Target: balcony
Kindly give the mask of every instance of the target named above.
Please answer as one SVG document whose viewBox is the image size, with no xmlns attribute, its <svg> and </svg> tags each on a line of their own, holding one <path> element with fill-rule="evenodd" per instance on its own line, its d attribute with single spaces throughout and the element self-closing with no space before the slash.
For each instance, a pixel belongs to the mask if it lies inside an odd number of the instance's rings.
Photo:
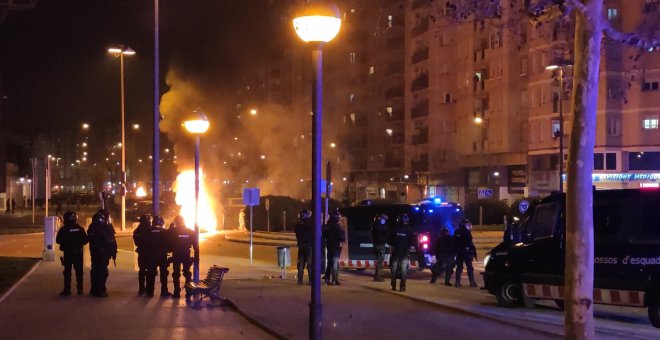
<svg viewBox="0 0 660 340">
<path fill-rule="evenodd" d="M 390 99 L 402 97 L 404 96 L 404 92 L 403 88 L 397 87 L 392 87 L 394 88 L 390 88 L 385 91 L 385 97 L 386 99 Z"/>
<path fill-rule="evenodd" d="M 402 168 L 404 163 L 402 158 L 400 157 L 396 157 L 389 154 L 387 154 L 385 158 L 384 165 L 387 168 Z"/>
<path fill-rule="evenodd" d="M 385 73 L 387 76 L 404 73 L 404 67 L 403 63 L 391 63 L 387 65 Z"/>
<path fill-rule="evenodd" d="M 411 91 L 417 91 L 419 90 L 428 88 L 429 81 L 428 72 L 424 72 L 418 76 L 412 81 L 411 86 Z"/>
<path fill-rule="evenodd" d="M 416 25 L 411 29 L 412 37 L 415 37 L 419 35 L 428 31 L 429 27 L 429 20 L 430 19 L 426 18 L 422 20 Z"/>
<path fill-rule="evenodd" d="M 386 42 L 386 48 L 390 50 L 400 49 L 404 49 L 404 38 L 403 34 L 402 34 L 392 37 L 388 38 Z"/>
<path fill-rule="evenodd" d="M 430 48 L 427 47 L 419 49 L 418 50 L 414 52 L 411 59 L 413 64 L 420 62 L 429 58 L 429 49 Z"/>
<path fill-rule="evenodd" d="M 412 172 L 416 173 L 423 172 L 427 172 L 429 171 L 429 167 L 428 154 L 426 153 L 420 156 L 417 160 L 412 160 L 411 163 L 411 168 Z"/>
<path fill-rule="evenodd" d="M 387 123 L 388 122 L 401 121 L 405 119 L 404 111 L 403 108 L 396 108 L 390 113 L 386 113 L 385 115 Z"/>
<path fill-rule="evenodd" d="M 429 104 L 428 100 L 424 100 L 415 105 L 411 110 L 411 117 L 414 118 L 426 117 L 429 113 Z"/>
<path fill-rule="evenodd" d="M 428 144 L 428 127 L 424 127 L 417 130 L 417 134 L 412 136 L 411 144 L 414 145 Z"/>
<path fill-rule="evenodd" d="M 404 142 L 404 134 L 402 133 L 397 133 L 390 136 L 389 135 L 386 139 L 386 145 L 390 146 L 391 145 L 402 145 Z"/>
</svg>

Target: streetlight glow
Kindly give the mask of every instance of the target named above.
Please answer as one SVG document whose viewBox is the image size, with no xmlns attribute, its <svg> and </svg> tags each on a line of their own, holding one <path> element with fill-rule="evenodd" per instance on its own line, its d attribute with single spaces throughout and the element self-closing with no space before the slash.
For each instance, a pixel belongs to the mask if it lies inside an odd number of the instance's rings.
<svg viewBox="0 0 660 340">
<path fill-rule="evenodd" d="M 553 64 L 554 65 L 549 65 L 544 68 L 547 70 L 555 70 L 559 68 L 559 65 Z"/>
<path fill-rule="evenodd" d="M 251 109 L 250 112 L 251 115 L 255 115 L 257 114 L 257 110 L 255 109 Z"/>
<path fill-rule="evenodd" d="M 209 128 L 210 124 L 206 116 L 203 112 L 199 111 L 195 111 L 194 114 L 196 116 L 191 119 L 184 122 L 183 124 L 187 131 L 193 134 L 202 134 L 206 132 Z"/>
<path fill-rule="evenodd" d="M 90 125 L 88 123 L 84 123 L 81 125 L 82 129 L 86 130 L 89 129 Z"/>
<path fill-rule="evenodd" d="M 479 117 L 475 117 L 474 119 L 474 123 L 477 124 L 479 124 L 483 123 L 483 118 Z"/>
<path fill-rule="evenodd" d="M 137 124 L 133 124 L 132 126 L 134 130 L 138 130 L 140 127 L 140 125 L 136 123 Z"/>
<path fill-rule="evenodd" d="M 301 10 L 296 17 L 292 21 L 294 29 L 300 39 L 306 42 L 315 42 L 326 43 L 332 41 L 339 33 L 341 26 L 341 20 L 339 12 L 336 6 L 325 4 L 308 2 Z"/>
</svg>

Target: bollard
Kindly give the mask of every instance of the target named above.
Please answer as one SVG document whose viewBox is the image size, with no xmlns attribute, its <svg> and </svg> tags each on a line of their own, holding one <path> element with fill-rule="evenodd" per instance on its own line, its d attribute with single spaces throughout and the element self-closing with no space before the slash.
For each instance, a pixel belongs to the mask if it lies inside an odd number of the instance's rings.
<svg viewBox="0 0 660 340">
<path fill-rule="evenodd" d="M 281 271 L 281 278 L 285 279 L 286 277 L 286 267 L 290 265 L 291 263 L 290 247 L 288 246 L 279 246 L 278 248 L 277 246 L 278 266 L 280 267 Z"/>
<path fill-rule="evenodd" d="M 44 218 L 44 247 L 42 255 L 42 259 L 46 262 L 55 262 L 55 242 L 57 226 L 57 216 L 49 216 Z"/>
</svg>

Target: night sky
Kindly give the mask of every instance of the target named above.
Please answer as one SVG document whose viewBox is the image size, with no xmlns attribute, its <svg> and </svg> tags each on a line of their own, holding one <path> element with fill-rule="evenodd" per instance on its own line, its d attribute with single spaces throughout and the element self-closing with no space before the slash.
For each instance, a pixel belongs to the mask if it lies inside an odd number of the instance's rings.
<svg viewBox="0 0 660 340">
<path fill-rule="evenodd" d="M 123 43 L 134 49 L 138 55 L 126 59 L 126 103 L 127 125 L 136 122 L 149 127 L 152 118 L 153 84 L 153 1 L 119 0 L 110 1 L 90 0 L 39 0 L 33 10 L 22 12 L 11 12 L 0 28 L 0 76 L 2 80 L 2 91 L 5 95 L 3 125 L 13 130 L 31 133 L 51 129 L 77 129 L 82 121 L 108 129 L 116 126 L 117 134 L 119 129 L 119 61 L 106 53 L 107 48 L 114 44 Z M 164 80 L 168 70 L 173 67 L 200 83 L 211 82 L 226 96 L 234 90 L 242 71 L 265 55 L 264 48 L 277 42 L 288 27 L 282 9 L 287 4 L 271 0 L 160 0 L 161 39 L 161 71 L 162 93 L 167 90 Z"/>
</svg>

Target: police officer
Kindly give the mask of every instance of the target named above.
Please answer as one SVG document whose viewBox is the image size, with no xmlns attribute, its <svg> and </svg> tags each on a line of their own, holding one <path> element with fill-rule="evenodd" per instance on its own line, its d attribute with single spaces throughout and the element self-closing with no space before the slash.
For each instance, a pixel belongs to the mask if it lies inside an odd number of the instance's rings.
<svg viewBox="0 0 660 340">
<path fill-rule="evenodd" d="M 326 227 L 323 231 L 326 233 L 324 238 L 327 251 L 328 262 L 326 270 L 325 283 L 329 285 L 341 285 L 338 279 L 339 259 L 342 249 L 342 244 L 346 242 L 346 238 L 345 233 L 339 222 L 341 216 L 340 211 L 336 210 L 329 214 L 329 219 Z"/>
<path fill-rule="evenodd" d="M 174 223 L 173 223 L 168 231 L 173 252 L 172 256 L 173 264 L 173 281 L 174 291 L 172 295 L 173 298 L 179 298 L 181 289 L 179 280 L 182 270 L 185 280 L 185 284 L 190 283 L 192 274 L 191 276 L 190 268 L 192 264 L 192 259 L 190 256 L 190 249 L 192 248 L 197 254 L 198 248 L 196 233 L 186 227 L 183 217 L 179 216 L 175 217 Z"/>
<path fill-rule="evenodd" d="M 470 221 L 466 219 L 462 219 L 459 223 L 459 227 L 454 234 L 454 240 L 456 247 L 456 258 L 457 266 L 455 282 L 456 287 L 461 287 L 461 277 L 463 269 L 463 263 L 467 267 L 467 271 L 470 284 L 470 287 L 477 287 L 477 284 L 474 278 L 474 272 L 472 264 L 472 260 L 477 258 L 476 248 L 473 241 L 470 229 L 471 229 L 471 225 Z"/>
<path fill-rule="evenodd" d="M 440 234 L 435 243 L 434 254 L 437 262 L 433 265 L 431 283 L 435 283 L 438 275 L 446 274 L 444 284 L 447 286 L 452 286 L 450 281 L 453 270 L 454 262 L 456 254 L 453 240 L 447 227 L 443 227 Z"/>
<path fill-rule="evenodd" d="M 386 214 L 382 213 L 375 216 L 371 226 L 372 240 L 373 247 L 376 259 L 375 262 L 375 272 L 373 282 L 383 282 L 382 273 L 383 263 L 386 250 L 386 244 L 388 236 L 388 227 L 387 223 L 388 217 Z"/>
<path fill-rule="evenodd" d="M 92 222 L 89 226 L 87 231 L 89 239 L 91 260 L 91 286 L 90 295 L 97 297 L 107 297 L 106 282 L 108 275 L 108 265 L 111 258 L 116 259 L 117 247 L 114 228 L 109 224 L 106 216 L 102 210 L 93 215 Z"/>
<path fill-rule="evenodd" d="M 161 237 L 162 243 L 157 247 L 158 253 L 154 254 L 158 269 L 161 287 L 161 297 L 169 297 L 171 294 L 168 289 L 167 281 L 169 273 L 168 269 L 169 265 L 168 258 L 168 252 L 171 252 L 171 239 L 167 231 L 164 227 L 165 222 L 162 216 L 154 215 L 152 219 L 152 229 L 156 228 L 160 229 L 162 234 Z"/>
<path fill-rule="evenodd" d="M 407 214 L 402 214 L 397 217 L 396 223 L 389 235 L 389 243 L 391 247 L 390 265 L 391 269 L 391 282 L 392 290 L 396 291 L 396 284 L 397 272 L 400 271 L 400 291 L 406 291 L 406 282 L 409 260 L 410 248 L 413 244 L 412 239 L 412 231 L 409 224 L 409 218 Z"/>
<path fill-rule="evenodd" d="M 64 269 L 63 273 L 64 279 L 64 288 L 59 295 L 66 296 L 71 295 L 71 271 L 72 267 L 75 269 L 77 294 L 79 295 L 83 294 L 83 246 L 88 243 L 88 237 L 83 227 L 77 224 L 77 213 L 68 210 L 63 216 L 64 224 L 58 231 L 56 238 L 56 242 L 60 245 L 60 250 L 63 251 L 63 257 L 60 258 Z"/>
<path fill-rule="evenodd" d="M 138 226 L 133 233 L 133 238 L 136 249 L 135 251 L 138 253 L 137 261 L 138 265 L 138 281 L 139 289 L 138 294 L 141 296 L 145 295 L 146 291 L 145 285 L 146 279 L 147 265 L 146 260 L 147 256 L 145 248 L 146 246 L 145 242 L 146 236 L 151 227 L 151 220 L 150 216 L 145 214 L 145 215 L 140 216 Z"/>
<path fill-rule="evenodd" d="M 307 269 L 310 284 L 312 279 L 310 270 L 312 251 L 312 237 L 313 227 L 311 223 L 311 211 L 304 209 L 299 214 L 299 220 L 295 227 L 295 232 L 298 250 L 298 259 L 297 263 L 298 275 L 298 285 L 302 285 L 303 283 L 304 270 Z"/>
<path fill-rule="evenodd" d="M 169 246 L 167 231 L 162 228 L 162 221 L 152 220 L 152 224 L 145 236 L 145 245 L 146 279 L 145 296 L 150 297 L 154 297 L 155 279 L 158 273 L 158 270 L 162 265 L 164 257 L 166 266 L 167 257 L 167 253 Z M 167 297 L 170 295 L 167 288 L 167 276 L 163 281 L 163 277 L 161 274 L 161 297 Z M 155 225 L 154 222 L 161 222 L 161 225 Z"/>
</svg>

